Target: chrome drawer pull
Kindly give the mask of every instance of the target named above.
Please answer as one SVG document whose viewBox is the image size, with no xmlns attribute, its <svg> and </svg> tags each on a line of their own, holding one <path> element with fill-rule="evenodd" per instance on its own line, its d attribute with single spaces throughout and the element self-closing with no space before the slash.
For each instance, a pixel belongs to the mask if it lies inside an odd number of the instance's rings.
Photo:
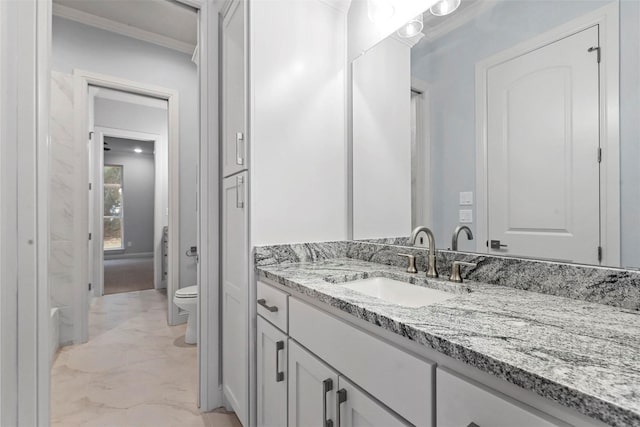
<svg viewBox="0 0 640 427">
<path fill-rule="evenodd" d="M 244 136 L 242 132 L 237 132 L 236 135 L 236 164 L 239 165 L 244 165 L 244 159 L 242 153 L 241 146 L 243 142 L 244 138 Z"/>
<path fill-rule="evenodd" d="M 236 179 L 236 206 L 239 210 L 244 208 L 244 193 L 243 189 L 244 183 L 244 177 L 242 176 L 237 176 Z"/>
<path fill-rule="evenodd" d="M 337 391 L 336 398 L 336 411 L 337 427 L 341 427 L 341 413 L 340 415 L 341 404 L 347 401 L 347 392 L 345 389 L 341 389 Z"/>
<path fill-rule="evenodd" d="M 284 350 L 284 341 L 277 341 L 276 344 L 276 382 L 280 382 L 284 380 L 284 372 L 280 372 L 279 369 L 279 355 L 281 350 Z"/>
<path fill-rule="evenodd" d="M 323 427 L 333 427 L 333 422 L 331 419 L 327 419 L 327 393 L 333 389 L 333 382 L 331 378 L 323 380 Z"/>
<path fill-rule="evenodd" d="M 276 312 L 278 311 L 278 307 L 276 306 L 268 306 L 265 299 L 260 299 L 256 301 L 258 304 L 266 309 L 270 312 Z"/>
</svg>

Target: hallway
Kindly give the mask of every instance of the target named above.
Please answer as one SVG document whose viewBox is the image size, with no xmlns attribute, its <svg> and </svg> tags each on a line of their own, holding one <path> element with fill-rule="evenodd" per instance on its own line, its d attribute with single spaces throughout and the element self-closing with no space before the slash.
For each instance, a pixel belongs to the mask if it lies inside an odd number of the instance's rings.
<svg viewBox="0 0 640 427">
<path fill-rule="evenodd" d="M 104 296 L 93 301 L 89 314 L 90 342 L 81 345 L 65 347 L 58 353 L 51 372 L 51 425 L 63 427 L 86 426 L 120 427 L 133 426 L 160 426 L 241 427 L 234 414 L 222 413 L 200 414 L 197 405 L 197 347 L 184 344 L 185 325 L 170 327 L 166 323 L 167 296 L 152 289 Z"/>
</svg>

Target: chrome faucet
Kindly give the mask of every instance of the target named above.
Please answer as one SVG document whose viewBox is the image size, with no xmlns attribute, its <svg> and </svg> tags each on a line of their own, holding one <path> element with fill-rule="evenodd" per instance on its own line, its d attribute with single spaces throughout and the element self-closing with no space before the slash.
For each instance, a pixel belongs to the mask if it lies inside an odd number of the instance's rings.
<svg viewBox="0 0 640 427">
<path fill-rule="evenodd" d="M 458 225 L 455 229 L 453 233 L 452 239 L 451 250 L 458 250 L 458 242 L 459 234 L 464 230 L 466 233 L 468 240 L 473 240 L 473 235 L 471 230 L 468 226 Z"/>
<path fill-rule="evenodd" d="M 433 234 L 431 230 L 425 226 L 417 226 L 412 232 L 409 240 L 411 244 L 415 246 L 419 233 L 423 232 L 427 235 L 429 247 L 428 264 L 426 273 L 427 277 L 436 278 L 438 277 L 438 274 L 436 266 L 436 254 L 435 239 Z"/>
</svg>

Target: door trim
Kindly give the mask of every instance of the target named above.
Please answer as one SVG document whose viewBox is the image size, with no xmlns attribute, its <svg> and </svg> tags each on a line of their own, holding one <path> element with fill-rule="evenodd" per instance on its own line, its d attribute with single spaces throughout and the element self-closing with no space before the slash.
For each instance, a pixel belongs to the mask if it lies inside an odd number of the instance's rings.
<svg viewBox="0 0 640 427">
<path fill-rule="evenodd" d="M 198 361 L 199 383 L 198 405 L 202 411 L 210 411 L 223 405 L 221 381 L 220 312 L 220 203 L 219 199 L 221 183 L 219 157 L 219 60 L 218 56 L 219 42 L 219 10 L 222 2 L 213 0 L 178 0 L 198 9 L 198 65 L 200 120 L 200 164 L 198 170 L 198 245 L 199 260 L 197 278 L 199 294 L 197 311 L 198 315 Z"/>
<path fill-rule="evenodd" d="M 169 229 L 169 259 L 167 289 L 168 295 L 173 295 L 179 284 L 179 246 L 173 243 L 179 241 L 179 131 L 178 113 L 179 103 L 178 92 L 171 89 L 131 81 L 107 75 L 77 69 L 73 71 L 74 83 L 74 102 L 76 114 L 74 118 L 76 137 L 80 142 L 86 139 L 89 125 L 88 109 L 89 95 L 89 86 L 96 86 L 166 100 L 168 104 L 168 185 Z M 88 254 L 81 251 L 81 263 L 83 267 L 80 281 L 74 294 L 74 306 L 81 308 L 75 312 L 75 321 L 78 326 L 74 332 L 74 342 L 79 343 L 86 342 L 88 338 L 88 317 L 89 295 L 86 288 L 88 281 Z M 176 325 L 179 321 L 178 309 L 173 302 L 173 298 L 168 298 L 168 320 L 170 325 Z M 88 209 L 82 209 L 81 214 L 79 231 L 80 237 L 84 239 L 84 230 L 88 230 Z M 85 182 L 89 182 L 88 162 L 82 162 L 81 174 Z M 88 207 L 89 199 L 88 192 L 83 192 L 80 205 Z M 82 158 L 88 157 L 84 143 Z"/>
<path fill-rule="evenodd" d="M 2 281 L 0 289 L 0 332 L 0 424 L 19 426 L 44 426 L 49 424 L 49 376 L 50 364 L 49 341 L 50 307 L 48 271 L 49 263 L 49 144 L 50 58 L 49 53 L 51 38 L 50 0 L 16 2 L 0 2 L 0 86 L 3 95 L 0 99 L 0 158 L 0 194 L 4 202 L 0 210 L 0 270 Z"/>
<path fill-rule="evenodd" d="M 488 163 L 487 118 L 487 71 L 494 66 L 530 52 L 599 24 L 599 33 L 602 56 L 600 71 L 600 143 L 604 154 L 600 170 L 601 187 L 600 192 L 600 236 L 603 253 L 602 265 L 620 266 L 620 202 L 619 117 L 619 2 L 614 2 L 609 5 L 587 14 L 479 62 L 476 65 L 476 205 L 477 218 L 482 212 L 483 220 L 476 223 L 476 250 L 480 253 L 487 253 L 486 242 L 488 238 L 488 180 L 487 167 Z"/>
<path fill-rule="evenodd" d="M 104 164 L 104 151 L 100 150 L 106 137 L 112 137 L 143 141 L 153 141 L 156 154 L 154 155 L 155 173 L 154 181 L 155 185 L 154 210 L 154 249 L 153 253 L 154 263 L 154 289 L 158 289 L 161 281 L 161 273 L 160 269 L 161 265 L 162 251 L 156 247 L 162 235 L 162 229 L 158 230 L 157 226 L 163 215 L 162 199 L 157 195 L 167 191 L 167 184 L 159 185 L 158 172 L 161 167 L 161 162 L 164 156 L 159 155 L 158 151 L 167 153 L 167 141 L 163 141 L 160 135 L 105 127 L 94 126 L 94 135 L 96 147 L 93 158 L 95 175 L 89 178 L 93 185 L 93 200 L 89 201 L 93 204 L 95 213 L 92 243 L 95 267 L 93 277 L 89 278 L 93 285 L 93 297 L 99 297 L 104 295 L 104 253 L 102 244 L 104 229 L 100 220 L 100 214 L 104 209 L 104 197 L 101 197 L 104 190 L 104 181 L 101 168 Z"/>
<path fill-rule="evenodd" d="M 431 111 L 430 104 L 430 89 L 429 84 L 412 76 L 411 83 L 411 91 L 416 93 L 416 141 L 417 145 L 421 145 L 422 151 L 422 158 L 428 159 L 428 163 L 423 166 L 418 173 L 415 180 L 421 180 L 423 185 L 423 193 L 414 201 L 419 207 L 416 212 L 421 213 L 424 220 L 417 224 L 413 224 L 412 227 L 420 225 L 432 226 L 433 216 L 432 195 L 433 191 L 431 174 L 432 170 L 431 161 L 431 155 L 432 147 L 431 143 L 430 126 Z M 412 212 L 417 209 L 412 207 Z"/>
</svg>

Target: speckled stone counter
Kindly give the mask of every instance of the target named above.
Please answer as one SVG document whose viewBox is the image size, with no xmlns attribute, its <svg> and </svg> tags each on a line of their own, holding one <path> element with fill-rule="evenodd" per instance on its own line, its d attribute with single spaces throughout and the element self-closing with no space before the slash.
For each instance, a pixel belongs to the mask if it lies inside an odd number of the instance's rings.
<svg viewBox="0 0 640 427">
<path fill-rule="evenodd" d="M 419 308 L 403 307 L 347 289 L 340 284 L 345 281 L 373 276 L 385 276 L 435 288 L 448 288 L 450 283 L 440 280 L 427 280 L 423 274 L 407 274 L 402 268 L 345 257 L 350 248 L 344 241 L 329 244 L 257 249 L 255 258 L 257 274 L 333 307 L 477 368 L 593 418 L 615 426 L 640 426 L 640 312 L 574 299 L 521 290 L 514 287 L 467 282 L 453 287 L 455 297 L 446 301 Z"/>
</svg>

